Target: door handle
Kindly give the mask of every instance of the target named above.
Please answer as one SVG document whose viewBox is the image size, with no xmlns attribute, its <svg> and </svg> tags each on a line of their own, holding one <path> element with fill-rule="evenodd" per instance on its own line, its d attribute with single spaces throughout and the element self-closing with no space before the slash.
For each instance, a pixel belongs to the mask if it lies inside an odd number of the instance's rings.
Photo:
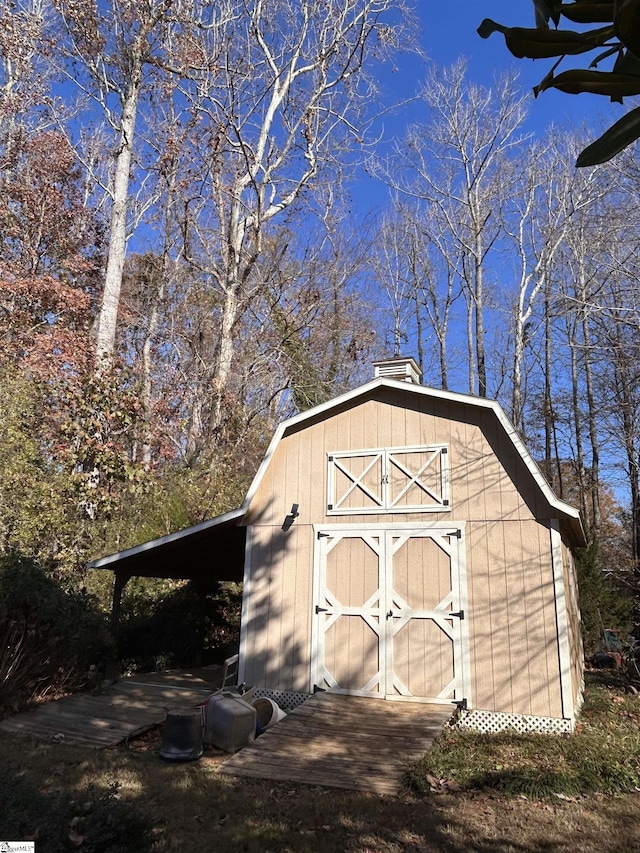
<svg viewBox="0 0 640 853">
<path fill-rule="evenodd" d="M 393 616 L 393 610 L 391 609 L 387 612 L 386 617 L 387 620 Z"/>
</svg>

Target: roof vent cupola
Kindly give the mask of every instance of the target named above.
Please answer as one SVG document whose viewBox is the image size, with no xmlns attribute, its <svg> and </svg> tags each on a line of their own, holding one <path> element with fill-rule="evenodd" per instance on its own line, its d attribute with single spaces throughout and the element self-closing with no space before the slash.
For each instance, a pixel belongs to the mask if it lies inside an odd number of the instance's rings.
<svg viewBox="0 0 640 853">
<path fill-rule="evenodd" d="M 373 362 L 374 372 L 374 377 L 389 379 L 417 384 L 421 384 L 422 371 L 414 359 L 410 357 L 397 357 L 395 358 L 381 360 Z"/>
</svg>

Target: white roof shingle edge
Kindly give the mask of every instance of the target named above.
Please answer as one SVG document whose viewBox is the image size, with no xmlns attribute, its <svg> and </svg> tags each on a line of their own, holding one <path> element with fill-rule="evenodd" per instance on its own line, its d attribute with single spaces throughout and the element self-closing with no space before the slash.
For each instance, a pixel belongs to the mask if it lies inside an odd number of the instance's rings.
<svg viewBox="0 0 640 853">
<path fill-rule="evenodd" d="M 244 515 L 244 510 L 240 508 L 228 512 L 214 518 L 133 547 L 87 563 L 87 568 L 106 568 L 119 561 L 188 537 L 192 535 L 240 518 Z"/>
</svg>

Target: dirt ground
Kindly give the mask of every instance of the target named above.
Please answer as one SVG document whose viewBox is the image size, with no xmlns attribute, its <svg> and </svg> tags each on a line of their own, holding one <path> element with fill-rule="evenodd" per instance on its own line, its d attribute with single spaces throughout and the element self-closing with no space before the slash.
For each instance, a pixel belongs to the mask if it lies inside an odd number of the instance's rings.
<svg viewBox="0 0 640 853">
<path fill-rule="evenodd" d="M 406 853 L 478 851 L 482 853 L 519 853 L 541 851 L 597 853 L 637 853 L 640 849 L 640 793 L 618 797 L 558 798 L 537 802 L 522 798 L 508 799 L 488 790 L 470 793 L 447 791 L 422 798 L 407 794 L 397 798 L 339 791 L 311 786 L 236 779 L 217 773 L 225 754 L 209 750 L 198 762 L 169 763 L 159 756 L 159 733 L 155 729 L 127 746 L 100 751 L 0 737 L 0 765 L 5 791 L 12 785 L 25 792 L 21 815 L 24 837 L 36 837 L 38 853 L 61 849 L 100 850 L 102 825 L 87 828 L 85 812 L 91 811 L 90 798 L 108 791 L 114 819 L 122 806 L 145 819 L 147 849 L 172 852 L 205 849 L 259 853 Z M 54 800 L 71 804 L 58 831 L 67 834 L 67 847 L 56 847 L 53 840 L 55 813 L 46 807 Z M 0 839 L 11 828 L 0 815 Z M 127 851 L 126 843 L 109 849 Z"/>
</svg>

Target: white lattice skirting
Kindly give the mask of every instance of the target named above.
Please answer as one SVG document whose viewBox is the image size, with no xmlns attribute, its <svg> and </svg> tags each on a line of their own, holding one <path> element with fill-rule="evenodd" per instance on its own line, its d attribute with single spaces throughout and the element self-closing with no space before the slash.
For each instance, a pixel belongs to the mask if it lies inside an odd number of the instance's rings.
<svg viewBox="0 0 640 853">
<path fill-rule="evenodd" d="M 458 728 L 471 729 L 483 733 L 495 733 L 512 730 L 521 733 L 564 734 L 573 732 L 573 722 L 569 719 L 565 719 L 502 713 L 478 710 L 462 711 L 457 723 Z"/>
<path fill-rule="evenodd" d="M 510 714 L 479 710 L 460 711 L 460 716 L 455 724 L 459 728 L 474 730 L 483 733 L 494 733 L 512 730 L 521 733 L 564 734 L 573 732 L 574 724 L 570 719 L 564 719 L 527 715 Z M 253 694 L 253 699 L 264 697 L 271 698 L 284 712 L 290 712 L 305 702 L 312 694 L 301 692 L 276 690 L 265 688 L 256 688 Z"/>
<path fill-rule="evenodd" d="M 310 694 L 301 692 L 275 690 L 264 688 L 256 688 L 253 695 L 253 699 L 262 698 L 271 698 L 283 711 L 288 712 L 293 710 L 297 707 L 305 702 L 309 698 Z"/>
</svg>

